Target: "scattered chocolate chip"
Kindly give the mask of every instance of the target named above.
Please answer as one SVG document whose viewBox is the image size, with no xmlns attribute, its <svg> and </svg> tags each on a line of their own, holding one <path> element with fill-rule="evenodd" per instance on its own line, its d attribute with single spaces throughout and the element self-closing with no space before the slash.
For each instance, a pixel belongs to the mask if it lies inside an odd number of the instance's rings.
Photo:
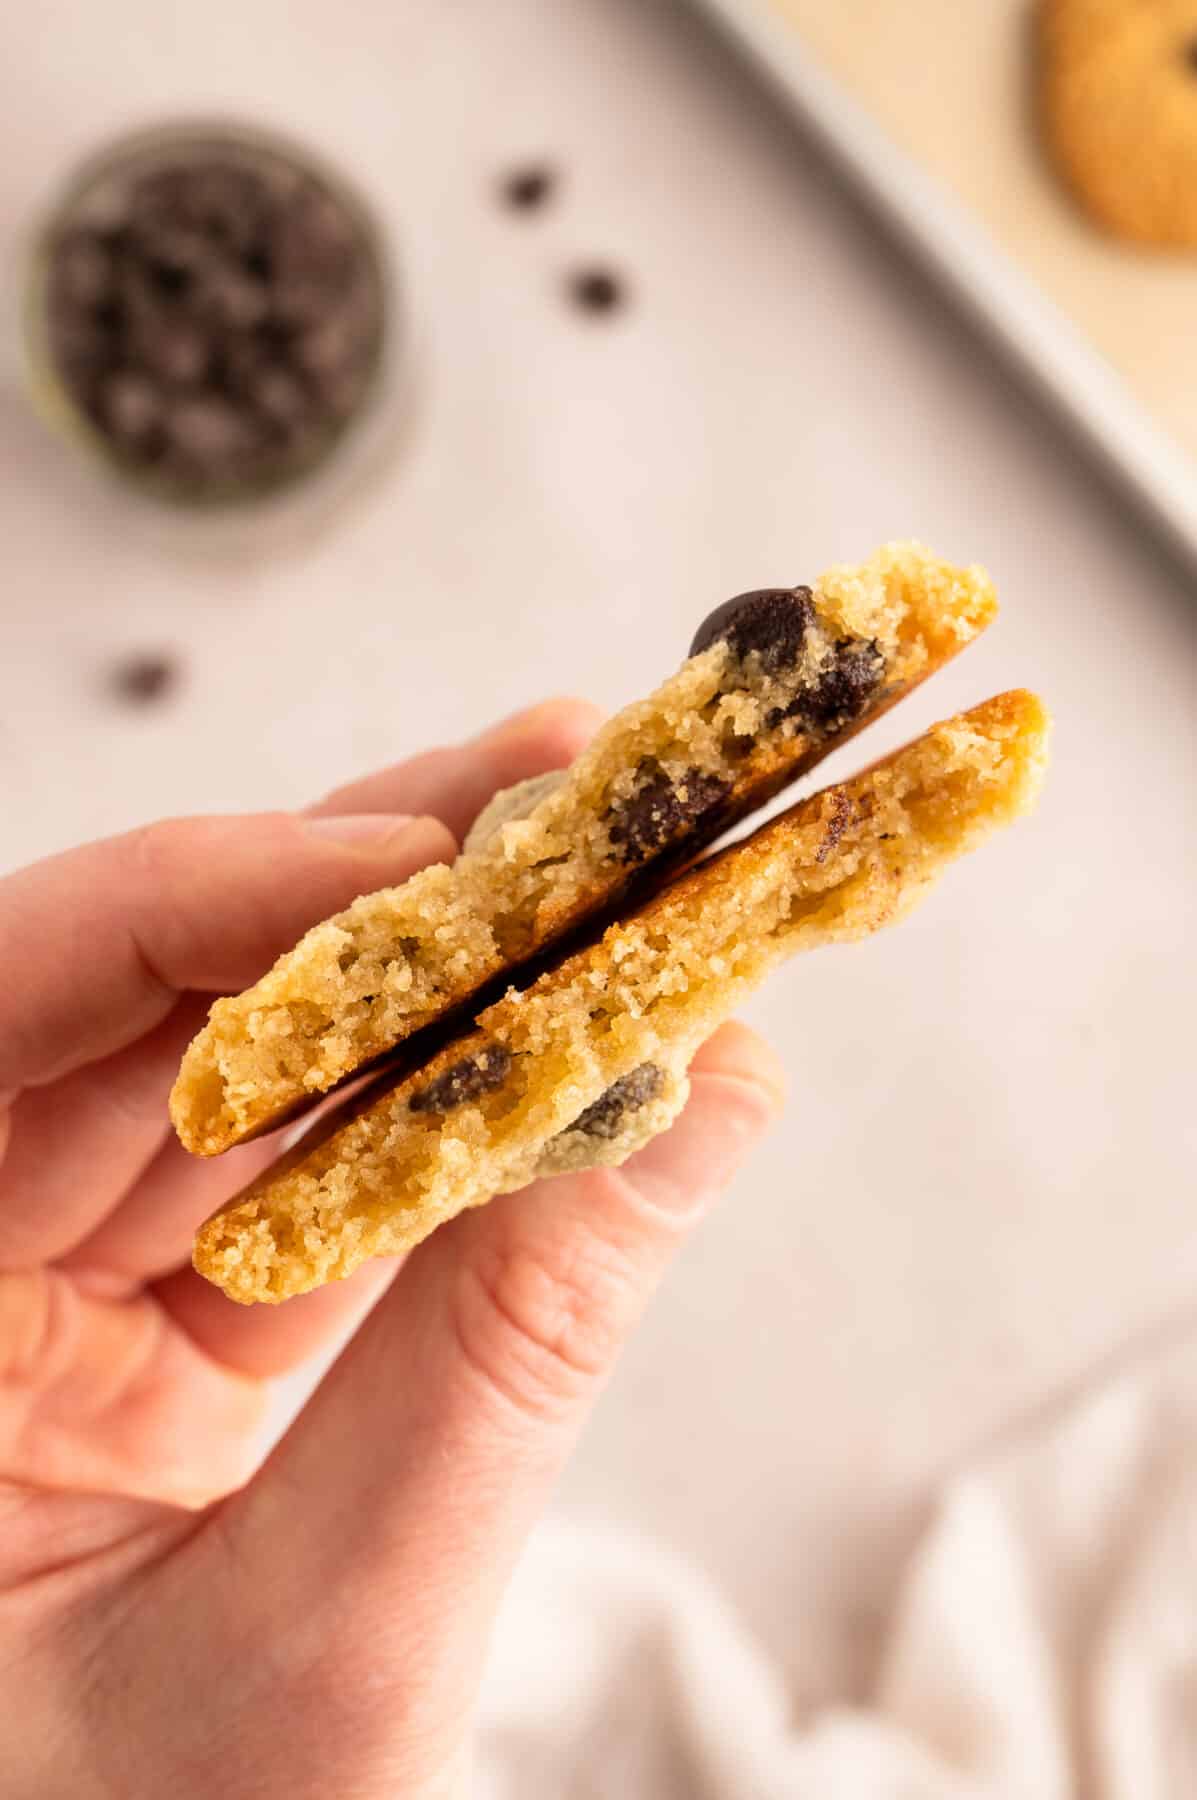
<svg viewBox="0 0 1197 1800">
<path fill-rule="evenodd" d="M 625 1116 L 641 1107 L 660 1094 L 664 1085 L 663 1071 L 654 1064 L 646 1062 L 615 1082 L 589 1107 L 576 1118 L 568 1129 L 581 1132 L 592 1137 L 609 1140 L 615 1137 Z"/>
<path fill-rule="evenodd" d="M 773 588 L 742 593 L 721 604 L 702 622 L 692 641 L 689 655 L 699 654 L 724 638 L 740 660 L 755 652 L 766 672 L 775 673 L 795 666 L 801 657 L 808 631 L 816 616 L 810 587 L 800 586 L 790 589 Z"/>
<path fill-rule="evenodd" d="M 171 161 L 152 168 L 135 160 L 106 174 L 103 218 L 84 198 L 60 223 L 47 254 L 46 317 L 49 350 L 68 394 L 124 466 L 154 471 L 155 483 L 185 495 L 230 492 L 275 484 L 308 464 L 357 411 L 383 343 L 383 296 L 373 247 L 357 215 L 316 177 L 265 148 L 199 140 L 170 152 Z"/>
<path fill-rule="evenodd" d="M 432 1080 L 427 1086 L 412 1093 L 409 1099 L 410 1110 L 414 1112 L 447 1112 L 501 1086 L 512 1066 L 512 1055 L 502 1044 L 492 1043 L 474 1056 L 463 1059 Z"/>
<path fill-rule="evenodd" d="M 1197 37 L 1192 37 L 1186 43 L 1183 50 L 1183 58 L 1191 72 L 1197 75 Z"/>
<path fill-rule="evenodd" d="M 624 863 L 639 863 L 680 836 L 725 799 L 730 790 L 730 783 L 694 768 L 674 780 L 651 759 L 641 763 L 637 791 L 609 809 L 608 837 Z"/>
<path fill-rule="evenodd" d="M 110 686 L 116 697 L 127 703 L 140 706 L 152 703 L 164 697 L 177 682 L 179 672 L 177 663 L 167 655 L 158 653 L 143 653 L 128 658 L 115 666 L 110 675 Z"/>
<path fill-rule="evenodd" d="M 623 282 L 610 270 L 596 267 L 576 271 L 569 278 L 567 291 L 574 305 L 581 311 L 596 315 L 612 313 L 625 303 L 626 296 Z"/>
<path fill-rule="evenodd" d="M 528 212 L 541 208 L 551 199 L 557 180 L 555 172 L 546 165 L 530 165 L 511 171 L 503 180 L 500 187 L 501 198 L 506 205 L 515 211 Z"/>
<path fill-rule="evenodd" d="M 827 822 L 824 837 L 815 858 L 818 864 L 822 865 L 837 847 L 853 817 L 853 805 L 847 794 L 841 790 L 834 795 L 831 815 Z"/>
</svg>

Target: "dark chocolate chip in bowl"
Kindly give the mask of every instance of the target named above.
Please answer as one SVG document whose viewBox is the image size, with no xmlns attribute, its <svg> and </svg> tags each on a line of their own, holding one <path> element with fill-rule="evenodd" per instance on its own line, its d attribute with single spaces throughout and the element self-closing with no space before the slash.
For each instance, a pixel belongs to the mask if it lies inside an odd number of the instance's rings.
<svg viewBox="0 0 1197 1800">
<path fill-rule="evenodd" d="M 552 198 L 557 179 L 554 171 L 546 165 L 532 164 L 513 170 L 501 181 L 500 194 L 503 201 L 510 209 L 526 213 L 541 208 Z"/>
<path fill-rule="evenodd" d="M 608 837 L 624 863 L 638 863 L 673 841 L 723 802 L 730 790 L 730 783 L 695 768 L 674 779 L 649 759 L 639 770 L 639 785 L 630 796 L 617 802 L 609 811 Z"/>
<path fill-rule="evenodd" d="M 582 1112 L 567 1129 L 581 1132 L 592 1137 L 609 1140 L 615 1137 L 625 1116 L 656 1098 L 664 1088 L 664 1076 L 662 1070 L 654 1064 L 644 1063 L 608 1087 L 593 1104 Z"/>
<path fill-rule="evenodd" d="M 380 366 L 384 324 L 383 273 L 368 226 L 351 202 L 285 152 L 238 140 L 195 138 L 150 153 L 167 161 L 147 166 L 145 151 L 114 152 L 103 179 L 104 221 L 98 222 L 93 193 L 68 204 L 45 248 L 45 347 L 67 396 L 96 429 L 102 447 L 128 471 L 145 470 L 156 489 L 184 498 L 249 497 L 306 470 L 359 409 Z"/>
<path fill-rule="evenodd" d="M 619 277 L 607 268 L 594 267 L 577 270 L 568 279 L 567 292 L 574 305 L 581 311 L 595 315 L 609 314 L 620 308 L 625 302 L 626 297 L 624 285 Z"/>
<path fill-rule="evenodd" d="M 179 671 L 175 660 L 162 653 L 143 653 L 132 656 L 117 664 L 110 673 L 109 684 L 115 696 L 126 703 L 139 706 L 152 703 L 164 697 L 177 683 Z"/>
<path fill-rule="evenodd" d="M 436 1077 L 423 1088 L 412 1093 L 409 1099 L 410 1110 L 414 1112 L 447 1112 L 500 1087 L 510 1071 L 512 1063 L 511 1053 L 502 1044 L 492 1043 L 471 1057 L 464 1058 Z"/>
<path fill-rule="evenodd" d="M 765 671 L 772 673 L 794 666 L 800 659 L 808 631 L 816 616 L 810 587 L 798 586 L 791 589 L 775 588 L 745 592 L 721 604 L 702 622 L 690 645 L 689 655 L 698 655 L 721 639 L 725 639 L 740 660 L 756 652 Z"/>
</svg>

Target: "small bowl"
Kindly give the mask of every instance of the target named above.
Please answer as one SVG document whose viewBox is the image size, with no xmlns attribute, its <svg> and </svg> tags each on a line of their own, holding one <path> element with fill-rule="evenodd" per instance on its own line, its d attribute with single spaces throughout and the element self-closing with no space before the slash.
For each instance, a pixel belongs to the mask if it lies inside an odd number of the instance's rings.
<svg viewBox="0 0 1197 1800">
<path fill-rule="evenodd" d="M 239 512 L 320 485 L 353 445 L 376 444 L 392 413 L 406 322 L 396 279 L 370 209 L 346 181 L 306 150 L 276 135 L 231 123 L 189 123 L 147 130 L 122 138 L 87 161 L 61 192 L 34 241 L 24 288 L 22 328 L 27 383 L 36 408 L 58 435 L 126 488 L 190 513 Z"/>
</svg>

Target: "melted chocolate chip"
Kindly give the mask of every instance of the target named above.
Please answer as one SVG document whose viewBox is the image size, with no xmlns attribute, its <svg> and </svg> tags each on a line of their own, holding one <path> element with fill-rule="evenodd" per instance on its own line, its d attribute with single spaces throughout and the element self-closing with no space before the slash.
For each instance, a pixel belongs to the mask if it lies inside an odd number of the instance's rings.
<svg viewBox="0 0 1197 1800">
<path fill-rule="evenodd" d="M 463 1059 L 432 1080 L 427 1086 L 412 1093 L 409 1099 L 410 1110 L 414 1112 L 447 1112 L 501 1086 L 512 1066 L 511 1053 L 502 1045 L 493 1043 L 474 1056 Z"/>
<path fill-rule="evenodd" d="M 625 863 L 639 863 L 677 837 L 725 799 L 731 785 L 717 777 L 693 768 L 675 780 L 650 760 L 640 766 L 641 783 L 636 792 L 610 809 L 608 837 Z"/>
<path fill-rule="evenodd" d="M 788 719 L 795 719 L 810 733 L 825 737 L 836 734 L 860 716 L 884 674 L 884 659 L 875 641 L 844 639 L 835 644 L 835 661 L 784 708 L 774 708 L 766 717 L 766 727 L 774 729 Z"/>
<path fill-rule="evenodd" d="M 755 652 L 766 672 L 773 673 L 795 666 L 800 659 L 808 630 L 816 617 L 810 587 L 800 586 L 790 589 L 763 589 L 737 595 L 714 610 L 701 624 L 692 641 L 689 655 L 697 655 L 721 639 L 726 640 L 736 656 L 742 660 Z"/>
<path fill-rule="evenodd" d="M 821 675 L 817 683 L 800 698 L 801 716 L 804 722 L 826 732 L 838 731 L 857 718 L 881 681 L 884 670 L 884 659 L 875 641 L 857 641 L 845 639 L 836 643 L 834 661 Z"/>
<path fill-rule="evenodd" d="M 823 864 L 836 848 L 853 817 L 853 805 L 847 794 L 840 790 L 833 798 L 831 815 L 826 824 L 825 835 L 815 858 L 817 864 Z"/>
<path fill-rule="evenodd" d="M 616 1136 L 624 1117 L 658 1096 L 664 1087 L 664 1077 L 660 1068 L 650 1062 L 639 1066 L 613 1084 L 589 1107 L 583 1111 L 568 1129 L 581 1132 L 592 1137 L 609 1140 Z"/>
</svg>

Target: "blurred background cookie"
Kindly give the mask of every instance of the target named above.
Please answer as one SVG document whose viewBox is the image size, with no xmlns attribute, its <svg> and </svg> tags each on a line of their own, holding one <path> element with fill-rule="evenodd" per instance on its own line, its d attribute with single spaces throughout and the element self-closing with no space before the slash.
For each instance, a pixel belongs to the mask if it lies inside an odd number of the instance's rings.
<svg viewBox="0 0 1197 1800">
<path fill-rule="evenodd" d="M 1045 137 L 1061 173 L 1087 212 L 1104 228 L 1136 242 L 1172 248 L 1197 248 L 1197 0 L 1042 0 L 1040 21 L 1041 107 Z"/>
</svg>

